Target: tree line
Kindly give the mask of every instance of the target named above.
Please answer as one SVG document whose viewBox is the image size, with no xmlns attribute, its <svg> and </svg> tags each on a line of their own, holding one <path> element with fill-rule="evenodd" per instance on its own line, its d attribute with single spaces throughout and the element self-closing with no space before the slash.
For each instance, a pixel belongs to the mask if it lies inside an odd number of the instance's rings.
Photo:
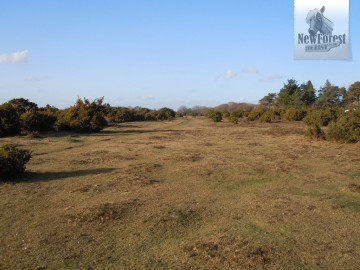
<svg viewBox="0 0 360 270">
<path fill-rule="evenodd" d="M 65 109 L 61 109 L 48 105 L 44 107 L 40 107 L 35 103 L 23 98 L 15 98 L 0 105 L 0 137 L 11 136 L 22 134 L 38 134 L 39 132 L 50 131 L 92 132 L 96 132 L 100 131 L 109 124 L 137 121 L 149 121 L 170 120 L 175 118 L 176 111 L 168 108 L 162 108 L 158 110 L 152 110 L 145 108 L 135 107 L 137 108 L 115 107 L 103 103 L 104 98 L 100 98 L 93 100 L 78 98 L 75 104 Z"/>
<path fill-rule="evenodd" d="M 341 142 L 355 142 L 360 141 L 360 82 L 356 82 L 350 85 L 348 89 L 334 85 L 327 80 L 323 86 L 316 90 L 311 81 L 300 84 L 295 79 L 289 79 L 277 93 L 269 93 L 259 100 L 259 105 L 236 110 L 218 109 L 215 108 L 207 110 L 204 115 L 210 118 L 215 122 L 218 122 L 225 118 L 237 125 L 239 119 L 244 119 L 248 121 L 271 122 L 283 120 L 290 121 L 303 121 L 307 126 L 307 135 L 312 138 L 335 140 Z"/>
</svg>

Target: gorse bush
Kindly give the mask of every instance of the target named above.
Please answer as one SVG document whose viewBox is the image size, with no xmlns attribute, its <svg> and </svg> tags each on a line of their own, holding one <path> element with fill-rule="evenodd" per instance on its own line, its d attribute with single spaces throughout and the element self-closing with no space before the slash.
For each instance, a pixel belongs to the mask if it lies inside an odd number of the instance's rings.
<svg viewBox="0 0 360 270">
<path fill-rule="evenodd" d="M 26 163 L 30 160 L 31 156 L 31 152 L 27 150 L 23 150 L 19 149 L 16 145 L 11 144 L 7 144 L 0 147 L 0 179 L 5 180 L 10 180 L 14 178 L 19 176 L 24 173 Z"/>
<path fill-rule="evenodd" d="M 158 110 L 152 110 L 145 108 L 138 107 L 134 108 L 116 107 L 118 108 L 113 108 L 108 112 L 106 116 L 111 122 L 120 123 L 128 122 L 143 121 L 151 121 L 151 120 L 155 121 L 160 120 L 160 121 L 169 120 L 173 120 L 177 114 L 174 110 L 165 107 Z"/>
<path fill-rule="evenodd" d="M 14 107 L 10 104 L 6 103 L 0 106 L 0 137 L 15 135 L 19 134 L 20 130 L 20 117 L 18 113 Z"/>
<path fill-rule="evenodd" d="M 289 121 L 302 121 L 305 117 L 307 113 L 307 111 L 305 110 L 293 108 L 289 108 L 285 110 L 283 118 Z"/>
<path fill-rule="evenodd" d="M 207 112 L 206 116 L 211 119 L 215 122 L 221 122 L 222 120 L 222 113 L 218 111 L 211 110 Z"/>
<path fill-rule="evenodd" d="M 327 126 L 331 121 L 335 121 L 339 116 L 341 114 L 341 110 L 339 109 L 331 108 L 328 108 L 324 109 L 320 109 L 309 111 L 305 118 L 304 119 L 304 123 L 307 125 L 312 125 L 316 124 L 322 126 Z"/>
<path fill-rule="evenodd" d="M 263 114 L 267 111 L 267 109 L 260 107 L 258 107 L 249 112 L 247 116 L 247 120 L 252 121 L 259 120 Z"/>
<path fill-rule="evenodd" d="M 327 139 L 334 140 L 339 142 L 343 142 L 347 143 L 356 142 L 360 141 L 360 109 L 356 109 L 358 110 L 353 110 L 346 113 L 338 119 L 330 124 L 328 128 Z"/>
<path fill-rule="evenodd" d="M 154 112 L 155 120 L 171 120 L 175 118 L 176 112 L 174 110 L 164 107 Z"/>
<path fill-rule="evenodd" d="M 281 118 L 281 114 L 279 110 L 270 109 L 265 111 L 264 112 L 259 118 L 260 122 L 267 122 L 267 123 L 280 120 Z"/>
<path fill-rule="evenodd" d="M 64 110 L 59 113 L 57 121 L 55 124 L 55 128 L 60 131 L 86 132 L 97 132 L 103 129 L 107 124 L 107 123 L 104 117 L 104 107 L 102 104 L 104 98 L 97 99 L 90 101 L 84 98 L 84 100 L 78 99 L 75 105 L 74 105 L 69 108 Z"/>
<path fill-rule="evenodd" d="M 56 115 L 49 112 L 44 111 L 40 111 L 31 109 L 20 115 L 21 130 L 26 133 L 32 132 L 49 131 L 53 129 L 53 126 L 57 119 Z"/>
</svg>

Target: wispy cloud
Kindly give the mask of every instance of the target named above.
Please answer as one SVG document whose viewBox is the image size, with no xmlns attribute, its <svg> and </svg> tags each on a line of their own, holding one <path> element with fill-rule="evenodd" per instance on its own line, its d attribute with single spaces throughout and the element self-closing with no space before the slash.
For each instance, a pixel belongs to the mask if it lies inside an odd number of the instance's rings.
<svg viewBox="0 0 360 270">
<path fill-rule="evenodd" d="M 261 79 L 258 81 L 265 83 L 271 82 L 275 80 L 282 79 L 283 77 L 283 76 L 276 74 L 275 75 L 271 75 L 267 77 Z"/>
<path fill-rule="evenodd" d="M 30 54 L 28 50 L 24 50 L 22 51 L 16 52 L 9 54 L 0 54 L 0 64 L 13 63 L 18 63 L 24 61 L 28 58 Z"/>
<path fill-rule="evenodd" d="M 151 100 L 155 100 L 155 97 L 153 96 L 140 96 L 139 99 L 143 100 L 147 100 L 147 101 Z"/>
<path fill-rule="evenodd" d="M 34 76 L 30 75 L 28 76 L 23 80 L 28 81 L 30 82 L 31 81 L 39 81 L 43 78 L 41 78 L 37 76 Z"/>
<path fill-rule="evenodd" d="M 245 68 L 241 71 L 244 73 L 248 73 L 253 74 L 259 73 L 259 71 L 256 67 L 252 66 L 250 66 Z"/>
<path fill-rule="evenodd" d="M 234 78 L 238 75 L 237 74 L 235 71 L 229 69 L 229 70 L 226 71 L 224 77 L 225 80 L 229 80 Z"/>
</svg>

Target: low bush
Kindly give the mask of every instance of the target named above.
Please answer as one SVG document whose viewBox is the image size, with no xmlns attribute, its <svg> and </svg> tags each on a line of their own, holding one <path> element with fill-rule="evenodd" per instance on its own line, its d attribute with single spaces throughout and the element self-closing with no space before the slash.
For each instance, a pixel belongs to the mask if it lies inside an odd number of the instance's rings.
<svg viewBox="0 0 360 270">
<path fill-rule="evenodd" d="M 267 123 L 280 120 L 281 118 L 280 112 L 277 110 L 269 109 L 271 110 L 267 110 L 259 117 L 260 122 L 267 122 Z"/>
<path fill-rule="evenodd" d="M 338 119 L 329 125 L 327 135 L 327 139 L 331 140 L 335 140 L 335 141 L 348 143 L 360 141 L 360 109 L 346 113 Z"/>
<path fill-rule="evenodd" d="M 234 124 L 238 124 L 238 122 L 239 116 L 235 113 L 231 113 L 229 117 L 229 121 Z"/>
<path fill-rule="evenodd" d="M 259 120 L 263 114 L 267 111 L 267 109 L 259 107 L 255 108 L 251 111 L 249 112 L 247 116 L 247 120 L 252 121 Z"/>
<path fill-rule="evenodd" d="M 87 99 L 82 100 L 80 99 L 77 100 L 76 104 L 67 109 L 64 110 L 59 113 L 57 121 L 55 124 L 55 129 L 62 131 L 85 132 L 97 132 L 103 129 L 107 124 L 106 120 L 104 117 L 104 106 L 102 105 L 103 99 L 95 99 L 95 100 L 91 102 Z"/>
<path fill-rule="evenodd" d="M 340 109 L 328 108 L 327 109 L 323 109 L 313 110 L 309 112 L 303 120 L 306 125 L 314 125 L 316 124 L 322 126 L 326 126 L 332 121 L 334 121 L 339 117 L 340 113 Z"/>
<path fill-rule="evenodd" d="M 313 139 L 319 140 L 323 140 L 325 139 L 325 135 L 323 131 L 319 125 L 318 124 L 314 124 L 307 127 L 309 128 L 306 130 L 306 136 Z"/>
<path fill-rule="evenodd" d="M 0 147 L 0 179 L 5 180 L 10 180 L 22 175 L 24 172 L 26 163 L 30 161 L 31 155 L 31 151 L 19 149 L 16 145 L 11 144 L 7 144 Z"/>
<path fill-rule="evenodd" d="M 289 108 L 284 111 L 283 116 L 282 118 L 287 120 L 290 121 L 301 121 L 306 117 L 307 113 L 307 111 L 305 110 L 293 108 Z"/>
<path fill-rule="evenodd" d="M 40 131 L 42 128 L 42 115 L 36 110 L 31 109 L 21 114 L 20 119 L 21 127 L 22 131 L 26 133 L 29 132 Z"/>
<path fill-rule="evenodd" d="M 208 110 L 207 117 L 211 119 L 215 122 L 221 122 L 222 120 L 222 113 L 218 111 L 210 110 L 209 112 Z"/>
<path fill-rule="evenodd" d="M 16 135 L 19 134 L 20 130 L 20 118 L 18 113 L 14 107 L 10 104 L 6 104 L 1 105 L 0 108 L 0 137 Z"/>
</svg>

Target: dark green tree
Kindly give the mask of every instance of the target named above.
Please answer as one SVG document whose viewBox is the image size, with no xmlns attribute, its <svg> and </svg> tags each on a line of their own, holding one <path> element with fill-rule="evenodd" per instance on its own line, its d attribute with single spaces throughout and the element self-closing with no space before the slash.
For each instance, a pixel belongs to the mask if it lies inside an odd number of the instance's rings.
<svg viewBox="0 0 360 270">
<path fill-rule="evenodd" d="M 348 90 L 346 97 L 347 103 L 351 104 L 351 103 L 355 102 L 358 107 L 360 107 L 360 81 L 354 82 L 356 83 L 351 84 Z"/>
<path fill-rule="evenodd" d="M 25 112 L 29 110 L 37 110 L 38 108 L 37 104 L 32 102 L 27 99 L 21 98 L 16 98 L 6 102 L 9 104 L 13 106 L 19 114 L 20 115 Z"/>
<path fill-rule="evenodd" d="M 300 98 L 302 105 L 307 106 L 309 106 L 313 104 L 316 100 L 316 95 L 315 90 L 311 81 L 309 80 L 306 84 L 302 84 L 300 87 L 301 91 L 300 96 Z"/>
<path fill-rule="evenodd" d="M 317 101 L 317 105 L 320 107 L 340 106 L 344 104 L 345 99 L 344 98 L 346 94 L 346 89 L 342 87 L 342 88 L 339 87 L 331 84 L 329 80 L 327 80 L 324 85 L 324 86 L 320 88 L 319 92 L 319 96 Z"/>
<path fill-rule="evenodd" d="M 301 106 L 301 98 L 300 96 L 301 92 L 300 88 L 298 84 L 295 79 L 290 79 L 283 87 L 280 91 L 277 98 L 276 103 L 277 106 L 286 108 L 291 107 L 297 107 Z"/>
<path fill-rule="evenodd" d="M 175 118 L 176 112 L 173 110 L 169 108 L 164 107 L 156 111 L 155 116 L 156 114 L 156 120 L 171 120 Z"/>
</svg>

